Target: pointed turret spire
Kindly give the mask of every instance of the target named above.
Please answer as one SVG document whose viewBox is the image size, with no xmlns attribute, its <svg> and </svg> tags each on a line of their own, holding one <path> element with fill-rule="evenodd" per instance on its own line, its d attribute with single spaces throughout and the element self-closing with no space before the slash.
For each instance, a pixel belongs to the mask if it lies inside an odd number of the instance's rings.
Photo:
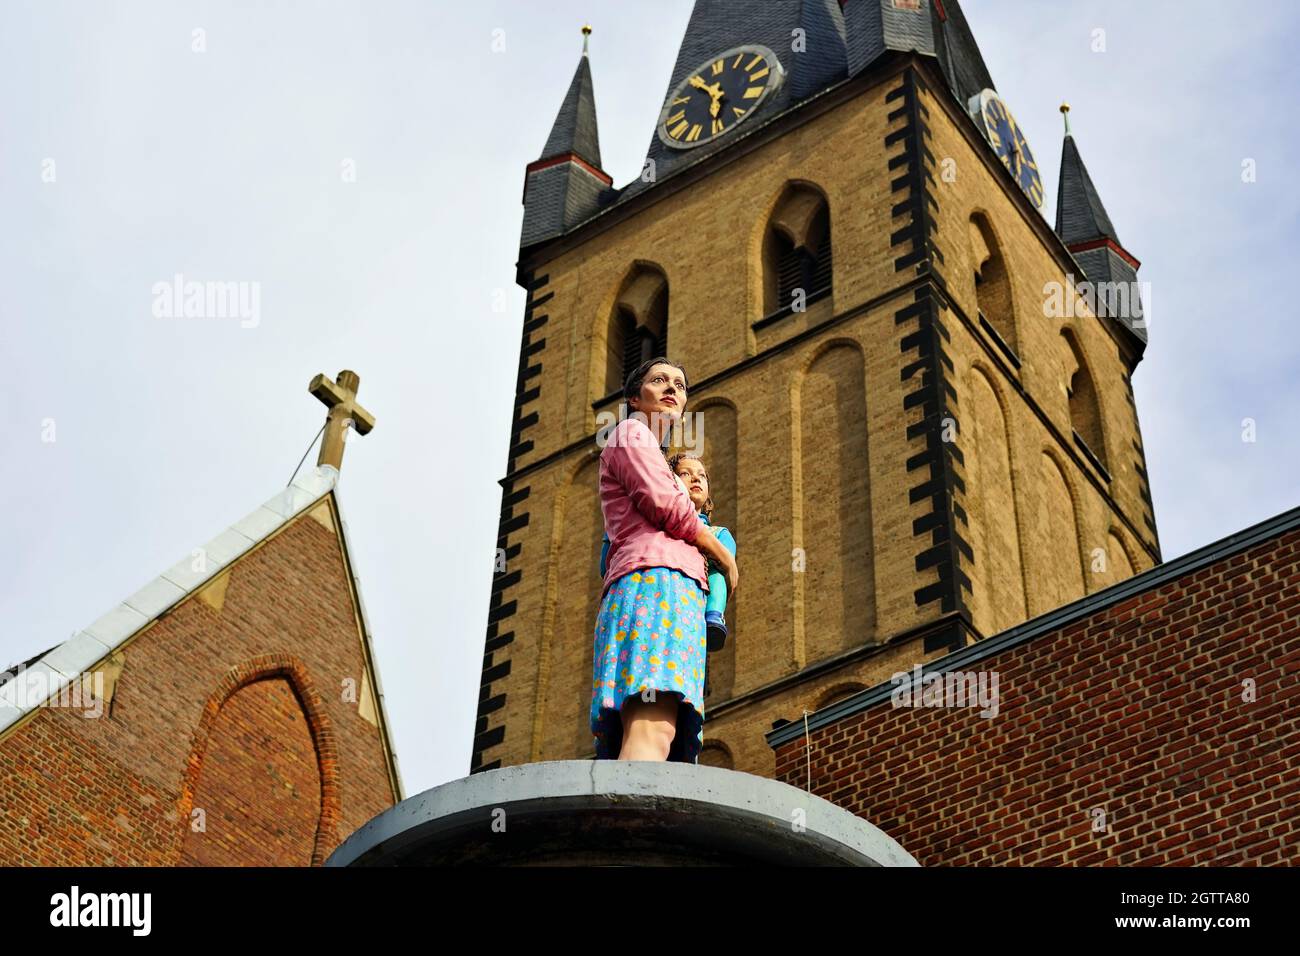
<svg viewBox="0 0 1300 956">
<path fill-rule="evenodd" d="M 1061 111 L 1065 119 L 1065 132 L 1058 192 L 1057 213 L 1055 231 L 1067 245 L 1100 238 L 1108 238 L 1119 242 L 1114 228 L 1084 164 L 1069 126 L 1069 103 L 1061 105 Z"/>
<path fill-rule="evenodd" d="M 1121 300 L 1129 305 L 1112 317 L 1138 337 L 1138 355 L 1147 342 L 1147 333 L 1140 300 L 1136 293 L 1139 261 L 1124 248 L 1086 168 L 1070 128 L 1068 102 L 1060 106 L 1065 126 L 1058 193 L 1055 231 L 1072 254 L 1094 288 L 1109 292 L 1120 285 L 1131 292 Z M 1108 295 L 1098 295 L 1098 315 L 1110 315 L 1107 303 L 1117 301 Z"/>
<path fill-rule="evenodd" d="M 598 211 L 601 194 L 612 187 L 612 179 L 601 167 L 594 89 L 589 56 L 590 25 L 584 25 L 582 54 L 540 158 L 527 166 L 524 196 L 525 211 L 521 240 L 521 248 L 561 235 Z"/>
<path fill-rule="evenodd" d="M 571 153 L 599 168 L 601 163 L 595 102 L 588 44 L 592 29 L 589 24 L 582 28 L 583 38 L 583 51 L 569 88 L 558 113 L 550 135 L 539 159 L 543 160 Z"/>
</svg>

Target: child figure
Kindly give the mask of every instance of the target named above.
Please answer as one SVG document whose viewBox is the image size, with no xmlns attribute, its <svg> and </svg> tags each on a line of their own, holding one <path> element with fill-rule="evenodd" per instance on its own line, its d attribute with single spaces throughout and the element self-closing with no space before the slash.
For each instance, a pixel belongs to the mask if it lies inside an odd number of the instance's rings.
<svg viewBox="0 0 1300 956">
<path fill-rule="evenodd" d="M 712 526 L 710 518 L 715 506 L 710 493 L 707 471 L 699 456 L 683 452 L 669 458 L 670 469 L 684 485 L 704 524 L 732 554 L 736 555 L 736 541 L 726 527 Z M 728 597 L 726 579 L 714 561 L 708 560 L 708 590 L 705 613 L 707 645 L 708 651 L 717 651 L 724 647 L 728 632 L 725 620 L 725 610 Z"/>
</svg>

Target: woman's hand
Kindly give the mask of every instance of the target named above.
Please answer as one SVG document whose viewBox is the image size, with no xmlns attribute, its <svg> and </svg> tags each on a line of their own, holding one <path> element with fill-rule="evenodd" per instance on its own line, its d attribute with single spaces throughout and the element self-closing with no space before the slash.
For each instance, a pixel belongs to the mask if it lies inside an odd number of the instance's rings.
<svg viewBox="0 0 1300 956">
<path fill-rule="evenodd" d="M 727 581 L 728 589 L 728 598 L 734 595 L 737 589 L 739 576 L 737 563 L 734 557 L 725 546 L 721 549 L 726 558 L 721 561 L 721 569 Z"/>
<path fill-rule="evenodd" d="M 694 542 L 696 546 L 706 557 L 714 559 L 727 581 L 729 595 L 734 593 L 738 585 L 738 567 L 734 556 L 728 548 L 717 538 L 711 526 L 701 525 L 698 536 Z"/>
</svg>

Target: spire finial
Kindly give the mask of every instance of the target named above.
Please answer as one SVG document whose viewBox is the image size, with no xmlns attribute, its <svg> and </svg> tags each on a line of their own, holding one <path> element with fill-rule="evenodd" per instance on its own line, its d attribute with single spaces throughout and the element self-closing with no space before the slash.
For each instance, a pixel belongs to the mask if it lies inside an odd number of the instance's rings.
<svg viewBox="0 0 1300 956">
<path fill-rule="evenodd" d="M 1072 135 L 1071 133 L 1068 116 L 1070 109 L 1068 102 L 1063 102 L 1059 108 L 1063 116 L 1065 125 L 1065 135 L 1069 136 Z"/>
<path fill-rule="evenodd" d="M 592 28 L 590 24 L 584 24 L 582 31 L 584 37 L 583 44 L 583 54 L 584 56 L 588 54 L 588 43 L 589 37 L 592 32 Z"/>
</svg>

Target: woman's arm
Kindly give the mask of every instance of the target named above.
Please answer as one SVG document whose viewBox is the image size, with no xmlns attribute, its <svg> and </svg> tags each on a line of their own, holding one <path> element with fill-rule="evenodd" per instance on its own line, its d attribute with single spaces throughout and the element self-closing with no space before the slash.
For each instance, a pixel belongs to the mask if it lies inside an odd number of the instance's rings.
<svg viewBox="0 0 1300 956">
<path fill-rule="evenodd" d="M 671 536 L 694 544 L 702 526 L 695 508 L 680 482 L 672 474 L 649 428 L 635 419 L 627 419 L 615 428 L 600 456 L 609 471 L 619 482 L 639 512 L 652 524 Z"/>
<path fill-rule="evenodd" d="M 726 578 L 729 593 L 734 593 L 738 584 L 738 567 L 733 553 L 717 536 L 706 529 L 698 537 L 694 543 L 705 556 L 716 561 L 720 570 Z"/>
</svg>

